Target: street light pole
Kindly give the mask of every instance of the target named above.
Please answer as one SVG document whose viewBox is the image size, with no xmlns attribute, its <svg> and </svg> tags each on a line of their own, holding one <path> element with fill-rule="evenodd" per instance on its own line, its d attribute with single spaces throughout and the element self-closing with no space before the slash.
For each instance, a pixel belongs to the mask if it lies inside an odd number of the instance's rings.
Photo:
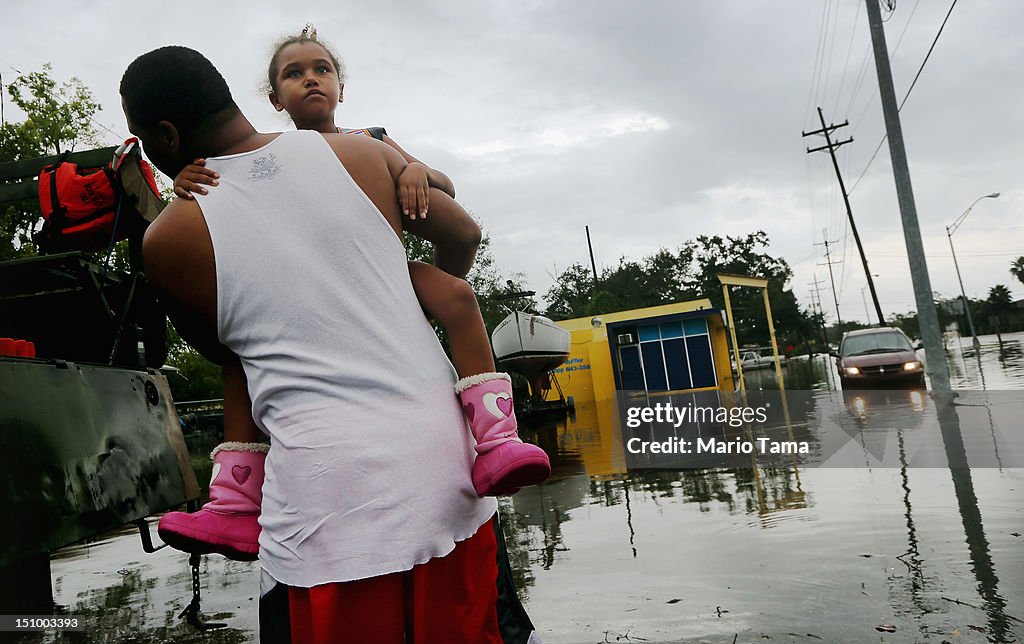
<svg viewBox="0 0 1024 644">
<path fill-rule="evenodd" d="M 861 288 L 862 300 L 864 305 L 865 311 L 866 319 L 869 325 L 871 318 L 866 299 L 865 290 L 872 283 L 868 282 Z M 879 277 L 879 274 L 870 274 L 870 277 Z M 875 302 L 877 302 L 877 298 L 875 298 Z M 880 321 L 880 327 L 882 324 Z"/>
<path fill-rule="evenodd" d="M 864 305 L 865 311 L 866 320 L 870 321 L 870 315 L 867 304 L 866 299 L 865 290 L 867 286 L 867 282 L 861 289 L 862 299 Z"/>
<path fill-rule="evenodd" d="M 978 198 L 950 225 L 946 227 L 947 236 L 948 238 L 961 292 L 963 304 L 965 309 L 976 355 L 980 355 L 980 342 L 978 339 L 968 299 L 967 299 L 952 240 L 952 236 L 963 222 L 977 203 L 983 199 L 988 198 L 998 198 L 1001 193 L 995 192 Z"/>
</svg>

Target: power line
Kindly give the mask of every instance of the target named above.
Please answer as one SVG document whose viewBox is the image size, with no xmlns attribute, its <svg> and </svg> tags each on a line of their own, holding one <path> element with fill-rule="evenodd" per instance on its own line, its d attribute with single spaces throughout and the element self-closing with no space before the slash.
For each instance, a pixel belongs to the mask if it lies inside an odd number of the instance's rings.
<svg viewBox="0 0 1024 644">
<path fill-rule="evenodd" d="M 958 0 L 953 0 L 949 9 L 933 41 L 912 82 L 898 108 L 897 112 L 901 111 L 931 55 Z M 886 139 L 887 135 L 884 135 L 875 150 L 861 174 L 850 189 L 851 194 L 865 175 L 873 162 Z"/>
<path fill-rule="evenodd" d="M 953 0 L 949 10 L 946 15 L 930 47 L 902 101 L 899 107 L 900 111 L 906 102 L 910 94 L 922 72 L 935 47 L 940 36 L 946 25 L 954 7 L 958 0 Z"/>
<path fill-rule="evenodd" d="M 920 0 L 915 0 L 915 3 L 910 12 L 898 39 L 890 54 L 890 60 L 895 60 L 898 52 L 916 13 Z M 862 122 L 864 122 L 864 117 L 871 106 L 878 91 L 877 85 L 873 87 L 872 94 L 865 105 L 864 109 L 857 120 L 852 132 L 854 135 Z M 867 55 L 871 50 L 870 44 L 866 49 L 865 58 L 865 63 L 867 63 Z M 848 113 L 852 107 L 852 100 L 850 106 L 847 110 Z"/>
<path fill-rule="evenodd" d="M 20 75 L 24 73 L 20 70 L 19 70 L 12 65 L 4 59 L 0 58 L 0 63 L 4 64 Z"/>
<path fill-rule="evenodd" d="M 831 21 L 831 36 L 828 37 L 830 41 L 827 60 L 824 66 L 825 71 L 824 82 L 822 86 L 821 97 L 819 98 L 818 105 L 823 105 L 828 92 L 828 86 L 832 62 L 832 58 L 834 51 L 836 39 L 836 34 L 838 23 L 839 4 L 837 0 L 833 5 L 835 7 L 834 14 Z"/>
<path fill-rule="evenodd" d="M 816 55 L 813 68 L 811 81 L 805 114 L 809 114 L 813 99 L 817 96 L 818 83 L 820 83 L 819 68 L 821 61 L 821 54 L 823 47 L 823 40 L 827 32 L 826 25 L 826 17 L 828 12 L 829 4 L 827 1 L 823 6 L 821 22 L 819 26 L 819 39 L 816 48 Z"/>
<path fill-rule="evenodd" d="M 825 2 L 821 23 L 819 27 L 819 39 L 816 54 L 815 69 L 809 99 L 813 96 L 824 96 L 827 92 L 827 79 L 823 85 L 822 79 L 831 63 L 831 56 L 834 49 L 838 20 L 838 8 L 836 4 L 833 18 L 832 6 L 830 2 Z M 843 256 L 847 257 L 848 251 L 849 231 L 847 222 L 836 206 L 836 202 L 833 198 L 830 202 L 829 227 L 833 229 L 842 228 Z M 850 99 L 850 108 L 853 105 L 867 72 L 871 47 L 866 46 L 855 86 Z M 836 100 L 837 104 L 842 100 L 842 93 L 860 13 L 858 8 L 854 16 L 854 24 L 851 34 L 847 57 L 844 67 Z M 916 0 L 893 51 L 893 56 L 897 52 L 915 14 L 920 0 Z M 844 265 L 840 272 L 840 293 L 845 287 L 847 274 Z M 870 108 L 877 91 L 876 86 L 864 109 L 864 114 Z M 828 62 L 823 65 L 823 57 L 826 47 L 830 48 Z M 849 173 L 849 155 L 844 155 L 844 163 Z M 888 8 L 890 15 L 895 8 L 895 2 L 890 2 Z M 832 43 L 828 43 L 830 28 L 832 35 Z M 810 101 L 805 111 L 810 112 Z M 854 133 L 859 126 L 859 122 L 853 129 Z"/>
<path fill-rule="evenodd" d="M 858 3 L 855 6 L 855 12 L 848 49 L 840 81 L 839 88 L 837 92 L 837 104 L 839 100 L 841 100 L 843 88 L 845 84 L 845 80 L 849 66 L 851 56 L 857 30 L 859 11 L 862 4 Z"/>
</svg>

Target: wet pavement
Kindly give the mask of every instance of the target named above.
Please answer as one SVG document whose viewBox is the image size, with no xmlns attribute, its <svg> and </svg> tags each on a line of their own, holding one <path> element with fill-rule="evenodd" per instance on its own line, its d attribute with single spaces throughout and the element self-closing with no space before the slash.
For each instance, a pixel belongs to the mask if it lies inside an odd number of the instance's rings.
<svg viewBox="0 0 1024 644">
<path fill-rule="evenodd" d="M 949 341 L 948 351 L 953 387 L 966 391 L 949 407 L 915 391 L 836 392 L 830 358 L 792 359 L 785 369 L 785 388 L 794 395 L 787 429 L 811 440 L 818 451 L 853 456 L 839 467 L 814 466 L 804 457 L 726 462 L 716 468 L 672 470 L 627 463 L 621 431 L 607 405 L 577 408 L 575 418 L 522 430 L 554 456 L 550 482 L 501 501 L 512 562 L 526 607 L 545 642 L 1015 642 L 1024 638 L 1024 452 L 1024 333 L 982 337 L 982 351 L 975 354 L 970 342 Z M 87 632 L 22 636 L 19 642 L 256 642 L 258 570 L 254 564 L 205 557 L 203 567 L 203 609 L 207 619 L 225 621 L 229 627 L 202 635 L 177 618 L 192 596 L 185 556 L 167 549 L 145 555 L 134 529 L 56 553 L 52 560 L 53 598 L 60 611 L 87 616 Z M 770 370 L 747 373 L 750 392 L 779 388 Z M 823 428 L 832 424 L 844 440 L 833 445 Z"/>
</svg>

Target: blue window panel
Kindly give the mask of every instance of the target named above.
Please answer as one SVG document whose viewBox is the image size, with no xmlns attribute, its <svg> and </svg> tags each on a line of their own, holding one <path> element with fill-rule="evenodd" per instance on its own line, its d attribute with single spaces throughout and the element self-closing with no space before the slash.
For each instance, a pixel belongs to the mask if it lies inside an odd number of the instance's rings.
<svg viewBox="0 0 1024 644">
<path fill-rule="evenodd" d="M 689 372 L 688 361 L 684 340 L 680 338 L 662 342 L 669 387 L 670 390 L 690 389 L 692 386 Z"/>
<path fill-rule="evenodd" d="M 646 388 L 648 392 L 661 391 L 668 391 L 668 385 L 665 372 L 665 368 L 660 341 L 650 343 L 640 344 L 642 356 L 644 374 L 646 382 Z"/>
<path fill-rule="evenodd" d="M 645 390 L 643 373 L 637 345 L 622 347 L 620 350 L 620 379 L 622 390 L 627 391 L 641 391 Z"/>
<path fill-rule="evenodd" d="M 686 337 L 699 334 L 708 334 L 706 318 L 692 318 L 690 319 L 683 320 L 683 325 Z"/>
<path fill-rule="evenodd" d="M 646 326 L 642 326 L 638 327 L 639 340 L 642 342 L 660 339 L 659 331 L 657 325 L 650 325 Z"/>
<path fill-rule="evenodd" d="M 676 321 L 675 322 L 667 323 L 659 325 L 662 339 L 679 338 L 683 336 L 682 329 L 680 322 Z"/>
<path fill-rule="evenodd" d="M 686 343 L 693 388 L 717 386 L 714 368 L 709 336 L 686 337 Z"/>
</svg>

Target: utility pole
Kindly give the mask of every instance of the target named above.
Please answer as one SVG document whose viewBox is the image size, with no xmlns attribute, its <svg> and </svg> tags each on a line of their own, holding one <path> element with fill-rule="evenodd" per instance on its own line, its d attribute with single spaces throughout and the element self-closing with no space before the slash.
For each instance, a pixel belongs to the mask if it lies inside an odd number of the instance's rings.
<svg viewBox="0 0 1024 644">
<path fill-rule="evenodd" d="M 821 305 L 820 285 L 824 283 L 818 279 L 815 274 L 815 281 L 810 283 L 812 287 L 812 303 L 816 305 L 821 329 L 825 344 L 824 353 L 825 369 L 830 389 L 834 387 L 832 373 L 829 358 L 832 354 L 831 347 L 828 341 L 827 330 L 825 326 L 825 317 Z M 818 297 L 815 302 L 815 295 Z"/>
<path fill-rule="evenodd" d="M 922 242 L 892 77 L 883 24 L 877 0 L 865 0 L 873 47 L 881 99 L 907 251 L 918 314 L 918 320 L 927 359 L 927 370 L 934 393 L 948 395 L 950 391 L 949 372 L 942 344 L 941 334 Z"/>
<path fill-rule="evenodd" d="M 815 275 L 815 280 L 808 285 L 812 287 L 812 303 L 816 308 L 817 316 L 819 320 L 822 333 L 825 345 L 825 351 L 829 352 L 829 345 L 826 326 L 824 320 L 824 313 L 821 306 L 820 285 L 825 282 L 817 280 Z"/>
<path fill-rule="evenodd" d="M 594 293 L 595 295 L 598 288 L 598 276 L 596 270 L 596 264 L 595 262 L 589 229 L 589 225 L 585 226 L 590 258 L 592 266 L 592 270 L 594 287 Z"/>
<path fill-rule="evenodd" d="M 832 131 L 848 125 L 848 120 L 839 125 L 825 125 L 822 108 L 817 108 L 822 128 L 811 132 L 802 132 L 803 137 L 819 134 L 825 135 L 826 145 L 811 149 L 807 148 L 807 154 L 828 149 L 842 194 L 852 233 L 858 249 L 880 326 L 885 326 L 884 316 L 881 310 L 871 273 L 865 253 L 852 213 L 850 202 L 835 154 L 835 150 L 841 146 L 853 141 L 852 137 L 845 140 L 833 143 L 830 136 Z"/>
<path fill-rule="evenodd" d="M 839 307 L 837 290 L 836 289 L 834 279 L 834 275 L 832 269 L 832 264 L 841 262 L 833 262 L 830 257 L 830 244 L 836 243 L 836 241 L 829 241 L 827 238 L 827 229 L 823 231 L 823 243 L 816 243 L 813 245 L 825 245 L 826 263 L 828 267 L 830 279 L 837 316 L 837 325 L 841 327 L 842 323 Z"/>
</svg>

